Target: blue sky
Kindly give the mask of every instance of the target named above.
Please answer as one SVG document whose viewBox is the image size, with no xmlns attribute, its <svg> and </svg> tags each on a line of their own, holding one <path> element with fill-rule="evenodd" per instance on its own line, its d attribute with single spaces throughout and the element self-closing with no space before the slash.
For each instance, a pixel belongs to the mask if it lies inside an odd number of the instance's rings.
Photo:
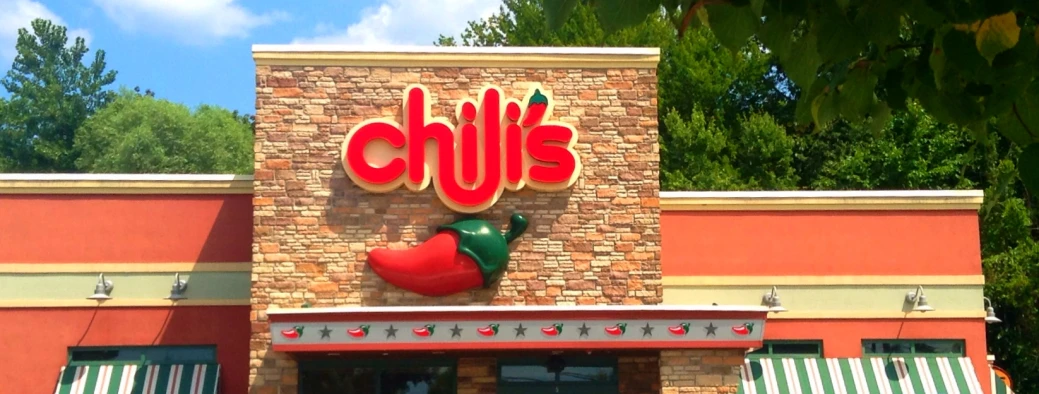
<svg viewBox="0 0 1039 394">
<path fill-rule="evenodd" d="M 104 49 L 109 69 L 118 71 L 116 85 L 154 90 L 157 96 L 191 106 L 213 104 L 248 113 L 254 113 L 254 66 L 251 56 L 251 45 L 256 44 L 322 43 L 375 46 L 398 45 L 430 45 L 441 33 L 455 35 L 463 30 L 466 21 L 487 16 L 498 10 L 502 0 L 299 0 L 295 1 L 243 0 L 0 0 L 0 73 L 6 73 L 13 59 L 17 28 L 28 26 L 29 21 L 37 17 L 50 19 L 68 27 L 71 35 L 86 36 L 90 50 Z"/>
</svg>

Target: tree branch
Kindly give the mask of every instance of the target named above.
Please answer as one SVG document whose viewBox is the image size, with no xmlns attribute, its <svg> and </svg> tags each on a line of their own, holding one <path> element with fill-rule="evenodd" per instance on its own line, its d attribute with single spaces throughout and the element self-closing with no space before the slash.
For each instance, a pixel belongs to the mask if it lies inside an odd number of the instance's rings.
<svg viewBox="0 0 1039 394">
<path fill-rule="evenodd" d="M 698 10 L 704 6 L 712 4 L 726 3 L 730 0 L 691 0 L 687 10 L 684 15 L 680 24 L 677 28 L 677 35 L 679 39 L 681 39 Z"/>
<path fill-rule="evenodd" d="M 1014 114 L 1017 119 L 1027 133 L 1034 138 L 1037 136 L 1033 131 L 1029 129 L 1028 125 L 1026 124 L 1021 116 L 1015 102 L 1012 107 Z"/>
<path fill-rule="evenodd" d="M 909 43 L 905 44 L 892 45 L 886 48 L 885 53 L 889 53 L 893 51 L 901 49 L 906 49 L 921 48 L 926 44 L 920 43 L 916 44 Z"/>
</svg>

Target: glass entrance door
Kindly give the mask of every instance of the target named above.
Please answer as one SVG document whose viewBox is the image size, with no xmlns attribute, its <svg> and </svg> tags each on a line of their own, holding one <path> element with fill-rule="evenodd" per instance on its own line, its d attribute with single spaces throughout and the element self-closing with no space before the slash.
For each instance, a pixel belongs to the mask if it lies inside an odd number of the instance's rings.
<svg viewBox="0 0 1039 394">
<path fill-rule="evenodd" d="M 301 362 L 299 378 L 300 394 L 454 394 L 456 390 L 455 360 L 424 360 L 420 359 L 392 360 L 379 359 L 371 360 L 330 360 L 310 360 Z"/>
<path fill-rule="evenodd" d="M 545 357 L 513 358 L 499 358 L 498 394 L 618 394 L 618 384 L 615 357 L 606 357 L 547 356 Z"/>
</svg>

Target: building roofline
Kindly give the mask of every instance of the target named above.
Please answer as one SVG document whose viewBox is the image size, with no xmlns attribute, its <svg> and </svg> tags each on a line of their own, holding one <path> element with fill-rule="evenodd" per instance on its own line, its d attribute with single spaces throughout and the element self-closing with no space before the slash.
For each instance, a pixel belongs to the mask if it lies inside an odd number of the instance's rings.
<svg viewBox="0 0 1039 394">
<path fill-rule="evenodd" d="M 272 307 L 265 312 L 269 315 L 294 315 L 356 313 L 375 314 L 428 313 L 500 313 L 504 312 L 515 313 L 560 312 L 588 313 L 593 312 L 631 312 L 636 311 L 651 312 L 739 312 L 764 313 L 770 311 L 767 307 L 750 305 L 746 306 L 736 305 L 724 306 L 702 305 L 618 305 L 536 306 L 524 305 L 492 306 L 475 305 L 471 306 L 361 306 L 339 307 L 297 308 L 280 308 Z"/>
<path fill-rule="evenodd" d="M 753 211 L 796 210 L 979 210 L 985 196 L 982 190 L 877 190 L 873 191 L 744 191 L 660 192 L 661 209 L 667 211 Z"/>
<path fill-rule="evenodd" d="M 749 211 L 780 210 L 978 210 L 983 202 L 984 194 L 982 190 L 880 190 L 876 191 L 667 191 L 659 193 L 661 209 L 665 211 Z M 252 194 L 253 176 L 228 174 L 0 174 L 0 194 Z"/>
<path fill-rule="evenodd" d="M 580 69 L 585 68 L 656 68 L 660 57 L 660 48 L 557 47 L 447 47 L 425 46 L 365 46 L 302 44 L 271 45 L 257 44 L 252 47 L 253 60 L 260 66 L 342 66 L 365 67 L 455 67 L 552 68 Z"/>
<path fill-rule="evenodd" d="M 40 174 L 0 174 L 0 195 L 5 194 L 247 194 L 252 195 L 253 175 L 214 174 Z"/>
</svg>

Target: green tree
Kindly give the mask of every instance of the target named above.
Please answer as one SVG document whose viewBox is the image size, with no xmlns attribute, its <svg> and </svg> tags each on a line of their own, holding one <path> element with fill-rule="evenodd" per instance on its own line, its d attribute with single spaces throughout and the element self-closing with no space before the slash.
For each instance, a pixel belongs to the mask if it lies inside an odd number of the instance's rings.
<svg viewBox="0 0 1039 394">
<path fill-rule="evenodd" d="M 811 105 L 795 106 L 811 94 L 796 83 L 804 74 L 788 79 L 789 68 L 782 63 L 797 58 L 777 56 L 776 50 L 762 51 L 763 44 L 741 46 L 733 57 L 717 29 L 681 29 L 674 26 L 696 26 L 710 21 L 708 12 L 679 13 L 649 11 L 619 30 L 604 29 L 598 18 L 600 10 L 583 1 L 507 0 L 501 11 L 490 19 L 471 22 L 462 36 L 462 45 L 647 46 L 662 48 L 658 77 L 661 145 L 661 183 L 664 190 L 835 189 L 985 189 L 986 202 L 979 214 L 986 281 L 985 294 L 991 298 L 1003 323 L 989 326 L 989 349 L 1014 376 L 1018 392 L 1039 392 L 1039 372 L 1034 367 L 1039 359 L 1039 285 L 1039 256 L 1037 242 L 1038 200 L 1026 191 L 1018 173 L 1022 145 L 999 134 L 979 135 L 977 125 L 958 126 L 931 114 L 927 103 L 903 97 L 902 106 L 880 106 L 879 122 L 867 115 L 856 119 L 828 115 L 828 133 L 797 126 L 797 118 L 813 120 Z M 574 6 L 560 29 L 549 29 L 550 7 Z M 988 128 L 1007 128 L 1005 116 L 988 120 Z M 871 81 L 871 74 L 851 68 L 853 79 Z M 878 82 L 873 94 L 888 100 L 885 88 Z M 616 40 L 621 37 L 654 37 L 654 40 Z M 441 37 L 440 44 L 457 45 L 452 37 Z M 834 77 L 817 68 L 816 79 Z M 826 104 L 840 108 L 849 104 L 840 100 Z M 759 40 L 772 44 L 767 35 L 759 33 Z M 600 6 L 618 1 L 596 0 Z M 836 84 L 838 95 L 848 91 Z M 896 50 L 921 50 L 907 46 Z M 801 54 L 810 57 L 818 50 Z M 915 7 L 923 1 L 909 1 Z"/>
<path fill-rule="evenodd" d="M 967 0 L 818 0 L 796 1 L 768 0 L 600 0 L 592 1 L 564 0 L 546 3 L 545 20 L 551 29 L 562 29 L 587 5 L 592 7 L 607 32 L 639 25 L 663 9 L 679 36 L 701 25 L 710 26 L 723 46 L 739 52 L 754 36 L 779 58 L 784 73 L 802 90 L 798 104 L 800 124 L 814 123 L 816 128 L 827 129 L 840 117 L 850 120 L 870 119 L 878 129 L 889 120 L 891 110 L 905 109 L 906 97 L 915 99 L 937 121 L 970 128 L 979 140 L 986 141 L 991 118 L 1000 120 L 996 130 L 1023 149 L 1018 160 L 1019 177 L 1033 193 L 1039 193 L 1039 83 L 1035 64 L 1039 41 L 1035 20 L 1039 20 L 1039 2 L 1028 0 L 975 1 Z"/>
<path fill-rule="evenodd" d="M 77 37 L 69 47 L 65 27 L 56 25 L 46 20 L 38 19 L 31 23 L 32 32 L 26 29 L 19 29 L 16 47 L 17 51 L 12 67 L 0 83 L 10 94 L 10 100 L 0 106 L 0 158 L 0 172 L 72 172 L 78 155 L 74 147 L 74 132 L 88 117 L 106 105 L 114 95 L 106 87 L 114 82 L 116 71 L 106 71 L 105 52 L 98 49 L 89 64 L 82 63 L 89 51 L 83 38 Z"/>
<path fill-rule="evenodd" d="M 646 18 L 640 24 L 609 33 L 603 29 L 591 7 L 579 4 L 561 29 L 550 30 L 544 22 L 543 0 L 506 0 L 499 12 L 486 19 L 470 22 L 461 35 L 461 44 L 469 46 L 582 46 L 661 47 L 662 55 L 658 73 L 660 114 L 659 124 L 663 167 L 661 182 L 665 189 L 705 190 L 770 188 L 787 189 L 795 187 L 797 177 L 792 174 L 792 142 L 780 124 L 792 121 L 793 111 L 792 98 L 780 89 L 783 80 L 770 56 L 755 48 L 749 48 L 739 57 L 730 56 L 718 43 L 709 30 L 701 29 L 678 39 L 670 23 L 660 13 Z M 453 37 L 440 36 L 439 45 L 452 45 L 457 42 Z M 715 137 L 713 144 L 698 138 Z M 774 138 L 760 138 L 762 133 Z"/>
<path fill-rule="evenodd" d="M 203 105 L 193 111 L 183 105 L 122 89 L 113 102 L 94 115 L 79 129 L 75 139 L 75 146 L 82 154 L 75 163 L 81 171 L 95 173 L 228 173 L 251 174 L 253 167 L 253 133 L 249 123 L 240 116 L 225 109 Z"/>
</svg>

